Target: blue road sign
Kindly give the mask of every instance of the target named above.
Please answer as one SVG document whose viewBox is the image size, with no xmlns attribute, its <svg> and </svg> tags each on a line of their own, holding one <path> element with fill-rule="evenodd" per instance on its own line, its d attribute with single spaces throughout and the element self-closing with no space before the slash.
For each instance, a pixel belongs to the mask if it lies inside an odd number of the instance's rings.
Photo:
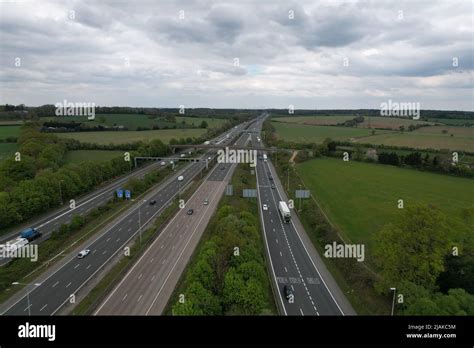
<svg viewBox="0 0 474 348">
<path fill-rule="evenodd" d="M 115 192 L 117 192 L 117 197 L 119 198 L 123 198 L 123 190 L 121 189 L 119 189 Z"/>
<path fill-rule="evenodd" d="M 129 190 L 125 190 L 125 197 L 128 199 L 132 198 L 131 197 L 131 191 Z"/>
</svg>

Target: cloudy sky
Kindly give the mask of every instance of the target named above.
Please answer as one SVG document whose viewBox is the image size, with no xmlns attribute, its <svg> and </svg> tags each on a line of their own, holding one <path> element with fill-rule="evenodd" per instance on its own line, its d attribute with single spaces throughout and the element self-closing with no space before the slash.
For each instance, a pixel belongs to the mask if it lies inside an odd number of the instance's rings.
<svg viewBox="0 0 474 348">
<path fill-rule="evenodd" d="M 296 109 L 353 108 L 379 108 L 383 101 L 420 102 L 422 109 L 474 110 L 473 79 L 474 57 L 473 2 L 448 0 L 400 1 L 281 1 L 277 0 L 193 1 L 4 1 L 0 5 L 0 103 L 39 105 L 61 101 L 94 102 L 98 105 L 113 105 L 175 107 L 182 104 L 186 107 L 287 108 L 291 103 Z"/>
</svg>

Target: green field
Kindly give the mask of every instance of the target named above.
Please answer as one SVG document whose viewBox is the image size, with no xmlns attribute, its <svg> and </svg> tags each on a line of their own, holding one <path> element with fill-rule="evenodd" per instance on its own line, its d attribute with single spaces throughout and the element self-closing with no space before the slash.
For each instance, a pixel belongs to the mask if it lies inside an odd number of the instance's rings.
<svg viewBox="0 0 474 348">
<path fill-rule="evenodd" d="M 45 117 L 41 119 L 44 122 L 48 121 L 57 122 L 81 122 L 91 127 L 99 125 L 107 126 L 111 127 L 116 126 L 123 126 L 132 131 L 137 129 L 137 127 L 146 127 L 151 129 L 153 126 L 157 126 L 161 128 L 166 127 L 170 128 L 174 127 L 181 128 L 189 128 L 194 123 L 194 127 L 199 127 L 200 123 L 204 120 L 207 122 L 210 128 L 219 126 L 225 123 L 226 119 L 218 119 L 199 117 L 176 117 L 176 123 L 168 121 L 161 117 L 154 118 L 149 115 L 133 114 L 96 114 L 95 119 L 93 120 L 88 120 L 86 116 Z M 187 124 L 180 123 L 185 120 Z"/>
<path fill-rule="evenodd" d="M 365 143 L 378 145 L 382 144 L 387 145 L 401 146 L 424 149 L 432 148 L 433 149 L 441 149 L 458 150 L 474 152 L 474 137 L 470 136 L 455 136 L 451 137 L 450 133 L 446 134 L 437 133 L 435 134 L 429 133 L 423 128 L 413 132 L 380 134 L 364 138 L 356 139 L 355 142 Z"/>
<path fill-rule="evenodd" d="M 66 156 L 66 164 L 73 163 L 78 163 L 90 161 L 95 162 L 105 161 L 123 155 L 124 151 L 114 151 L 92 150 L 77 150 L 75 151 L 69 151 Z"/>
<path fill-rule="evenodd" d="M 290 116 L 288 117 L 283 117 L 273 118 L 272 121 L 277 122 L 296 123 L 300 124 L 315 125 L 335 125 L 352 119 L 356 116 Z"/>
<path fill-rule="evenodd" d="M 469 125 L 474 126 L 474 119 L 455 119 L 435 118 L 429 118 L 429 121 L 433 122 L 446 124 L 449 125 Z"/>
<path fill-rule="evenodd" d="M 427 121 L 420 121 L 407 118 L 381 117 L 370 117 L 364 116 L 365 121 L 358 125 L 358 128 L 380 128 L 398 130 L 400 126 L 404 126 L 406 129 L 411 124 L 415 125 L 424 124 L 435 124 Z M 357 116 L 353 115 L 354 116 L 300 116 L 290 117 L 274 118 L 273 121 L 311 125 L 335 125 L 352 119 Z"/>
<path fill-rule="evenodd" d="M 0 125 L 0 139 L 4 139 L 10 137 L 18 137 L 20 132 L 20 126 L 12 126 Z"/>
<path fill-rule="evenodd" d="M 0 163 L 8 157 L 13 155 L 17 147 L 17 144 L 15 143 L 0 143 Z"/>
<path fill-rule="evenodd" d="M 462 208 L 473 206 L 474 188 L 474 180 L 424 172 L 385 165 L 371 164 L 352 161 L 346 162 L 339 159 L 329 158 L 308 161 L 296 166 L 297 171 L 331 221 L 337 226 L 347 240 L 356 243 L 368 243 L 369 249 L 373 237 L 384 225 L 392 220 L 397 212 L 397 201 L 403 198 L 405 206 L 421 203 L 426 204 L 432 204 L 440 208 L 443 212 L 457 216 Z"/>
<path fill-rule="evenodd" d="M 275 127 L 278 137 L 286 141 L 300 142 L 309 142 L 322 143 L 327 138 L 344 141 L 353 138 L 370 136 L 372 131 L 369 129 L 346 127 L 322 126 L 310 126 L 299 124 L 293 124 L 278 122 L 272 122 L 272 125 Z M 375 131 L 379 134 L 388 132 L 390 131 Z"/>
<path fill-rule="evenodd" d="M 199 127 L 202 121 L 206 121 L 208 124 L 208 128 L 216 128 L 221 126 L 227 122 L 227 120 L 225 119 L 214 118 L 192 117 L 183 117 L 179 116 L 181 117 L 176 117 L 176 120 L 178 124 L 182 122 L 183 120 L 189 125 L 193 125 L 197 127 Z"/>
<path fill-rule="evenodd" d="M 166 129 L 164 130 L 140 131 L 112 131 L 88 132 L 54 133 L 57 135 L 64 138 L 76 139 L 82 142 L 101 144 L 109 144 L 111 143 L 116 144 L 159 139 L 165 143 L 169 142 L 171 138 L 177 138 L 198 137 L 206 133 L 206 129 Z"/>
</svg>

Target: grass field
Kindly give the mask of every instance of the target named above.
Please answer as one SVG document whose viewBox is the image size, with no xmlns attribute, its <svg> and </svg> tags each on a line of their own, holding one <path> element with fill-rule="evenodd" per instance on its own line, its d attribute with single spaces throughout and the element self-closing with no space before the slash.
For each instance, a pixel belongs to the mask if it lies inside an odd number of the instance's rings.
<svg viewBox="0 0 474 348">
<path fill-rule="evenodd" d="M 123 151 L 113 151 L 91 150 L 77 150 L 75 151 L 68 151 L 66 158 L 66 164 L 73 163 L 79 163 L 88 161 L 97 162 L 104 161 L 123 155 Z"/>
<path fill-rule="evenodd" d="M 380 144 L 410 147 L 424 149 L 430 148 L 435 149 L 443 149 L 458 150 L 474 152 L 474 137 L 470 136 L 455 136 L 451 137 L 449 133 L 445 135 L 440 133 L 438 134 L 433 134 L 420 130 L 419 130 L 413 132 L 381 134 L 355 140 L 356 142 L 374 144 L 378 145 Z"/>
<path fill-rule="evenodd" d="M 407 118 L 379 117 L 370 117 L 364 116 L 365 118 L 364 122 L 357 126 L 360 128 L 389 128 L 395 130 L 399 130 L 400 125 L 406 128 L 411 124 L 415 125 L 422 124 L 433 124 L 435 123 L 424 121 L 420 121 Z M 274 121 L 303 124 L 308 125 L 335 125 L 352 119 L 357 116 L 308 116 L 275 118 Z"/>
<path fill-rule="evenodd" d="M 322 143 L 326 138 L 330 138 L 334 140 L 348 140 L 351 138 L 366 137 L 371 135 L 372 130 L 368 129 L 345 127 L 321 126 L 310 126 L 299 124 L 293 124 L 278 122 L 272 122 L 272 124 L 275 128 L 279 138 L 287 141 L 300 142 L 309 142 Z M 386 133 L 391 131 L 382 131 L 378 130 L 376 134 Z"/>
<path fill-rule="evenodd" d="M 0 125 L 0 139 L 4 139 L 10 137 L 18 137 L 20 132 L 20 126 Z"/>
<path fill-rule="evenodd" d="M 181 123 L 183 120 L 187 123 L 186 124 L 190 125 L 194 124 L 194 126 L 199 127 L 202 121 L 206 121 L 208 124 L 208 128 L 216 128 L 221 126 L 228 121 L 224 119 L 213 118 L 193 117 L 176 117 L 176 119 L 177 123 Z"/>
<path fill-rule="evenodd" d="M 7 120 L 0 120 L 0 126 L 8 125 L 12 126 L 10 125 L 19 125 L 19 126 L 23 124 L 23 121 Z"/>
<path fill-rule="evenodd" d="M 403 199 L 406 207 L 417 203 L 432 204 L 448 214 L 458 215 L 460 210 L 473 205 L 474 189 L 474 181 L 470 179 L 454 177 L 383 165 L 364 163 L 352 161 L 348 162 L 332 158 L 311 160 L 297 165 L 296 169 L 308 188 L 331 220 L 342 232 L 345 238 L 354 243 L 368 243 L 369 249 L 373 237 L 384 225 L 392 220 L 397 212 L 397 199 Z"/>
<path fill-rule="evenodd" d="M 8 156 L 12 156 L 14 153 L 17 147 L 17 144 L 15 143 L 0 143 L 0 162 L 1 162 L 7 158 Z"/>
<path fill-rule="evenodd" d="M 446 124 L 449 125 L 469 125 L 474 126 L 474 119 L 453 119 L 433 118 L 429 118 L 429 121 L 433 122 Z"/>
<path fill-rule="evenodd" d="M 86 116 L 54 117 L 48 117 L 42 118 L 42 121 L 70 122 L 74 121 L 77 122 L 82 122 L 89 126 L 103 125 L 109 127 L 122 125 L 132 131 L 137 129 L 137 127 L 146 127 L 151 128 L 154 126 L 158 126 L 162 128 L 166 126 L 170 128 L 175 126 L 179 128 L 186 128 L 193 124 L 197 127 L 199 127 L 200 123 L 204 120 L 208 123 L 209 127 L 214 127 L 219 126 L 227 120 L 222 119 L 218 119 L 195 117 L 176 117 L 176 123 L 167 121 L 163 118 L 151 118 L 147 115 L 133 114 L 96 114 L 95 120 L 88 120 Z M 181 123 L 183 120 L 187 121 L 185 125 Z"/>
<path fill-rule="evenodd" d="M 272 121 L 277 122 L 294 123 L 312 125 L 333 125 L 347 121 L 352 119 L 356 116 L 292 116 L 294 117 L 288 116 L 290 117 L 283 117 L 273 118 Z"/>
<path fill-rule="evenodd" d="M 140 131 L 113 131 L 89 132 L 54 133 L 57 135 L 64 138 L 76 139 L 82 142 L 102 144 L 107 144 L 111 143 L 116 144 L 133 142 L 138 141 L 144 141 L 156 139 L 160 139 L 165 143 L 169 142 L 171 138 L 175 138 L 198 137 L 207 131 L 204 129 L 166 129 L 164 130 Z"/>
</svg>

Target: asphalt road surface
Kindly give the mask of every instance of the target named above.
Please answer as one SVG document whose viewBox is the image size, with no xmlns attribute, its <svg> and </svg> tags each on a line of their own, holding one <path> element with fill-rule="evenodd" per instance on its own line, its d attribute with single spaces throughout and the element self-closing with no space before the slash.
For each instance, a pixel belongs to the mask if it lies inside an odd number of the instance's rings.
<svg viewBox="0 0 474 348">
<path fill-rule="evenodd" d="M 350 305 L 316 254 L 314 247 L 307 237 L 295 213 L 291 209 L 292 219 L 291 223 L 284 223 L 279 213 L 278 206 L 280 201 L 287 201 L 286 196 L 282 197 L 282 186 L 268 158 L 267 163 L 262 159 L 258 160 L 256 171 L 257 175 L 258 197 L 266 247 L 269 258 L 270 269 L 270 277 L 273 278 L 277 304 L 282 314 L 287 315 L 334 315 L 355 314 Z M 286 298 L 283 289 L 285 285 L 292 289 L 294 297 L 293 304 Z M 263 145 L 256 140 L 257 136 L 253 134 L 252 143 Z M 268 210 L 263 210 L 263 204 L 268 205 Z M 260 129 L 260 122 L 254 129 Z M 319 271 L 324 267 L 324 272 Z"/>
<path fill-rule="evenodd" d="M 128 174 L 112 181 L 112 182 L 96 190 L 77 199 L 75 208 L 71 209 L 68 205 L 64 206 L 49 214 L 34 221 L 29 225 L 41 232 L 43 236 L 33 242 L 37 244 L 48 238 L 51 233 L 59 228 L 63 224 L 68 224 L 74 215 L 85 215 L 92 209 L 104 205 L 116 194 L 116 190 L 119 189 L 132 177 L 141 178 L 150 171 L 161 167 L 158 161 L 150 164 L 132 171 Z M 19 236 L 22 230 L 29 226 L 24 226 L 24 228 L 17 229 L 0 237 L 0 243 L 4 243 Z M 236 129 L 228 131 L 212 140 L 217 142 L 229 140 L 225 136 Z M 175 154 L 162 159 L 166 161 L 167 158 L 174 158 L 179 156 L 179 154 Z M 0 265 L 6 262 L 0 258 Z"/>
<path fill-rule="evenodd" d="M 236 164 L 218 164 L 208 176 L 203 183 L 188 200 L 185 205 L 163 230 L 160 235 L 146 251 L 96 311 L 95 315 L 161 315 L 197 245 L 224 192 L 226 186 L 231 178 L 235 168 Z M 238 146 L 245 144 L 249 138 L 249 134 L 243 134 L 237 142 Z M 193 213 L 189 215 L 189 209 L 193 209 Z"/>
<path fill-rule="evenodd" d="M 29 298 L 24 292 L 19 299 L 12 303 L 12 299 L 2 305 L 3 315 L 27 315 L 30 311 L 32 315 L 51 315 L 57 313 L 69 300 L 71 295 L 76 294 L 96 273 L 100 271 L 115 254 L 124 249 L 132 238 L 138 233 L 140 222 L 143 230 L 149 221 L 158 216 L 179 193 L 180 189 L 201 173 L 205 162 L 196 162 L 181 170 L 163 183 L 147 196 L 147 202 L 141 202 L 133 209 L 124 215 L 110 227 L 100 234 L 87 247 L 91 254 L 79 260 L 76 255 L 70 255 L 70 260 L 41 282 L 39 286 L 31 286 L 25 291 L 29 291 Z M 218 137 L 223 145 L 228 144 L 232 138 Z M 180 184 L 177 180 L 178 175 L 183 175 L 184 179 Z M 156 205 L 150 205 L 149 200 L 157 200 Z M 210 154 L 206 154 L 201 158 L 206 158 Z M 232 130 L 239 131 L 241 127 Z"/>
</svg>

